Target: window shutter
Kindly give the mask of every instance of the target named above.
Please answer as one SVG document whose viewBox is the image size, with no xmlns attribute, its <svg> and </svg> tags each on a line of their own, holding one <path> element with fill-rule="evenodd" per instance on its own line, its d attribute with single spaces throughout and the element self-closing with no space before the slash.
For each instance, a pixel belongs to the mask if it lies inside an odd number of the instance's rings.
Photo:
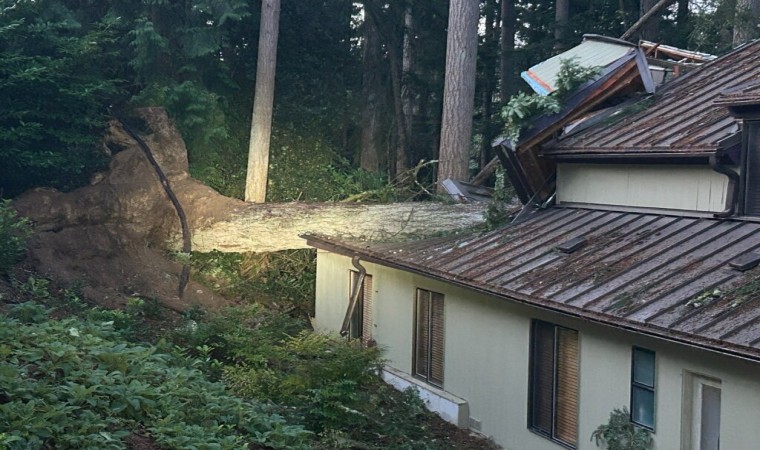
<svg viewBox="0 0 760 450">
<path fill-rule="evenodd" d="M 555 428 L 555 436 L 560 440 L 568 444 L 575 446 L 577 442 L 579 383 L 579 348 L 577 331 L 557 327 L 557 384 Z"/>
<path fill-rule="evenodd" d="M 415 349 L 414 370 L 415 374 L 427 379 L 429 374 L 428 367 L 428 351 L 430 319 L 430 312 L 429 291 L 417 290 L 415 318 Z"/>
<path fill-rule="evenodd" d="M 438 293 L 431 293 L 430 304 L 431 311 L 430 330 L 431 339 L 430 350 L 431 357 L 430 364 L 430 373 L 429 378 L 431 382 L 439 386 L 443 386 L 444 369 L 444 308 L 443 295 Z"/>
<path fill-rule="evenodd" d="M 362 338 L 365 342 L 371 339 L 372 333 L 372 313 L 373 309 L 372 296 L 373 291 L 372 276 L 367 274 L 364 279 L 362 298 Z"/>
<path fill-rule="evenodd" d="M 554 325 L 543 322 L 534 322 L 533 332 L 532 369 L 531 418 L 530 422 L 532 427 L 551 436 L 552 432 L 552 420 L 554 380 Z"/>
</svg>

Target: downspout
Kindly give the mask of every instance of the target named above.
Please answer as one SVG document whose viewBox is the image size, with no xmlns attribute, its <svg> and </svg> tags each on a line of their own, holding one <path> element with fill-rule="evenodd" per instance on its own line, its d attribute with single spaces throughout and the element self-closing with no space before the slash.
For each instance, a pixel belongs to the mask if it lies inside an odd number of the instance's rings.
<svg viewBox="0 0 760 450">
<path fill-rule="evenodd" d="M 727 192 L 726 209 L 720 212 L 714 214 L 714 218 L 727 218 L 735 215 L 736 209 L 736 200 L 738 196 L 739 180 L 739 174 L 727 166 L 722 165 L 721 159 L 724 155 L 725 149 L 720 147 L 714 154 L 709 157 L 709 164 L 714 171 L 727 176 L 729 180 Z"/>
<path fill-rule="evenodd" d="M 362 291 L 362 289 L 366 275 L 366 268 L 360 264 L 360 255 L 354 255 L 352 259 L 352 265 L 357 269 L 359 274 L 358 278 L 354 284 L 349 300 L 349 304 L 340 331 L 340 335 L 344 337 L 348 335 L 350 326 L 350 322 L 357 304 L 359 295 Z"/>
</svg>

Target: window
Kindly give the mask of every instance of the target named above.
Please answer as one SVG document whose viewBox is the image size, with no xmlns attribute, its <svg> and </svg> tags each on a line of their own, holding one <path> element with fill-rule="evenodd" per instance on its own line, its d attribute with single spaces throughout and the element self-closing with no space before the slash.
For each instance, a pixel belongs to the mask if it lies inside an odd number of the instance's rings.
<svg viewBox="0 0 760 450">
<path fill-rule="evenodd" d="M 631 420 L 632 422 L 652 430 L 654 429 L 655 391 L 655 352 L 635 347 L 634 346 L 632 354 L 631 408 Z"/>
<path fill-rule="evenodd" d="M 352 339 L 362 339 L 365 343 L 371 339 L 372 321 L 372 276 L 366 273 L 359 292 L 358 298 L 349 322 L 349 331 L 348 336 Z M 355 286 L 359 279 L 360 274 L 356 271 L 351 271 L 349 292 L 353 294 Z"/>
<path fill-rule="evenodd" d="M 443 387 L 444 371 L 444 298 L 443 294 L 417 288 L 415 302 L 414 333 L 413 366 L 413 375 L 437 387 Z"/>
<path fill-rule="evenodd" d="M 579 348 L 577 331 L 541 321 L 533 321 L 531 333 L 529 403 L 529 428 L 538 433 L 573 448 L 577 445 L 579 378 Z"/>
<path fill-rule="evenodd" d="M 745 132 L 746 146 L 744 181 L 745 185 L 743 209 L 744 214 L 751 216 L 760 216 L 760 176 L 757 175 L 760 173 L 760 121 L 745 121 L 744 126 L 748 130 Z"/>
</svg>

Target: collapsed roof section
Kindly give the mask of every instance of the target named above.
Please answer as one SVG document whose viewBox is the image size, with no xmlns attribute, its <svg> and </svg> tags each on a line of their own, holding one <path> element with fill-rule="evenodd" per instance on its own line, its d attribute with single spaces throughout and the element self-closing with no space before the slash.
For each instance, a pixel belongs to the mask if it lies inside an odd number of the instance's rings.
<svg viewBox="0 0 760 450">
<path fill-rule="evenodd" d="M 704 65 L 666 85 L 655 96 L 651 105 L 612 124 L 597 125 L 579 133 L 560 138 L 544 147 L 542 154 L 557 159 L 592 159 L 619 157 L 656 157 L 705 158 L 714 154 L 725 139 L 739 131 L 738 123 L 725 106 L 729 104 L 745 102 L 756 102 L 760 96 L 760 41 L 755 41 Z"/>
</svg>

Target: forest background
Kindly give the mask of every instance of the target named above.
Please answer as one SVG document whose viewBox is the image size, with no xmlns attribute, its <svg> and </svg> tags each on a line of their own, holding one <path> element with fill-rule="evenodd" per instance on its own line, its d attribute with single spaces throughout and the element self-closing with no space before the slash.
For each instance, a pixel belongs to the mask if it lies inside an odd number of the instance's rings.
<svg viewBox="0 0 760 450">
<path fill-rule="evenodd" d="M 101 138 L 109 118 L 116 114 L 125 116 L 137 106 L 164 106 L 186 140 L 192 175 L 227 196 L 242 198 L 251 119 L 261 2 L 241 0 L 144 0 L 3 0 L 0 4 L 0 124 L 0 196 L 11 197 L 37 185 L 69 190 L 87 183 L 92 175 L 106 166 L 111 149 L 104 149 Z M 334 200 L 384 184 L 411 166 L 438 158 L 443 97 L 448 1 L 434 0 L 353 2 L 344 0 L 300 1 L 282 0 L 267 201 Z M 470 173 L 475 174 L 491 157 L 490 142 L 504 129 L 498 113 L 510 96 L 527 87 L 519 78 L 519 71 L 579 42 L 585 32 L 618 37 L 655 3 L 650 0 L 484 0 L 479 2 L 480 14 L 473 138 L 470 150 Z M 650 21 L 635 37 L 719 55 L 731 48 L 737 34 L 746 39 L 757 35 L 757 0 L 677 0 Z M 417 175 L 431 183 L 436 172 L 429 166 Z"/>
</svg>

